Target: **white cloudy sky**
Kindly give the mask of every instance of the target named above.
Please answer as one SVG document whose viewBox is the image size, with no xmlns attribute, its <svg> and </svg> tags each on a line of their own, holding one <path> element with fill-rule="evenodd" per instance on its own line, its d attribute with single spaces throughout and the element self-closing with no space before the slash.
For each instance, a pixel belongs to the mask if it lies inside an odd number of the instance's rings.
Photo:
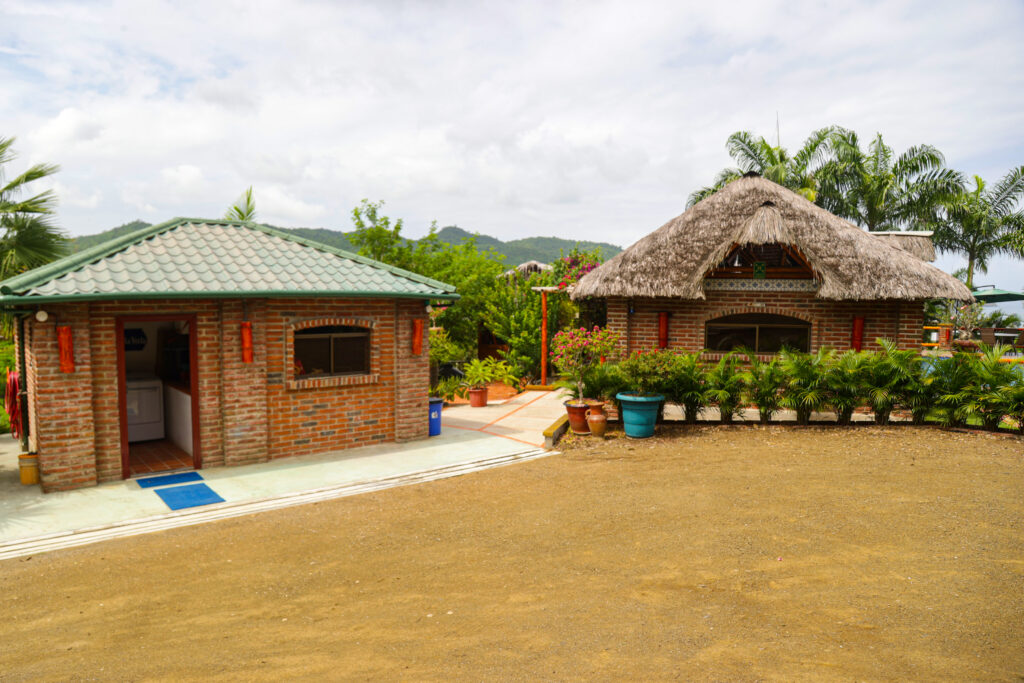
<svg viewBox="0 0 1024 683">
<path fill-rule="evenodd" d="M 272 224 L 350 229 L 349 211 L 362 198 L 386 200 L 388 214 L 405 218 L 409 236 L 422 235 L 432 219 L 507 239 L 541 234 L 630 244 L 684 209 L 686 195 L 731 162 L 723 147 L 729 133 L 744 128 L 773 138 L 778 114 L 783 145 L 796 149 L 812 130 L 831 123 L 853 128 L 866 138 L 880 130 L 898 151 L 922 142 L 940 147 L 952 167 L 994 181 L 1024 160 L 1024 3 L 1006 2 L 617 2 L 274 2 L 265 0 L 188 2 L 0 0 L 0 136 L 17 135 L 21 162 L 59 162 L 60 223 L 72 234 L 89 234 L 138 218 L 154 223 L 175 216 L 218 216 L 248 185 L 254 185 L 261 220 Z M 1001 258 L 980 281 L 1024 289 L 1023 263 Z M 959 265 L 952 256 L 939 263 L 949 270 Z"/>
</svg>

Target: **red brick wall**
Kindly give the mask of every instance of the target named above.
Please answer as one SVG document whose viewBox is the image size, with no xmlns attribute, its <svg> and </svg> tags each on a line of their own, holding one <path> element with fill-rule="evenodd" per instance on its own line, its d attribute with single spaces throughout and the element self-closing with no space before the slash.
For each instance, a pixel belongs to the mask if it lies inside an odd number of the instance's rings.
<svg viewBox="0 0 1024 683">
<path fill-rule="evenodd" d="M 876 338 L 894 339 L 901 349 L 920 349 L 921 331 L 924 317 L 922 301 L 833 301 L 818 299 L 811 293 L 795 292 L 754 293 L 748 292 L 706 291 L 706 300 L 689 301 L 673 299 L 637 299 L 609 298 L 608 303 L 608 326 L 621 334 L 620 353 L 658 348 L 658 312 L 669 311 L 669 347 L 697 351 L 705 348 L 705 322 L 722 316 L 744 313 L 768 313 L 794 317 L 811 323 L 811 351 L 824 347 L 842 350 L 850 347 L 853 320 L 855 316 L 864 316 L 865 324 L 862 349 L 877 350 Z M 634 313 L 628 313 L 631 303 Z"/>
<path fill-rule="evenodd" d="M 33 316 L 28 319 L 27 361 L 29 378 L 30 428 L 34 431 L 33 445 L 38 455 L 42 488 L 47 491 L 72 489 L 95 484 L 97 480 L 92 407 L 92 364 L 88 309 L 85 305 L 62 307 L 58 315 L 51 314 L 47 322 L 39 323 Z M 74 356 L 74 372 L 66 373 L 60 372 L 57 332 L 57 325 L 71 327 Z"/>
<path fill-rule="evenodd" d="M 122 477 L 116 355 L 116 317 L 128 315 L 197 315 L 200 449 L 203 467 L 252 463 L 280 457 L 427 437 L 428 352 L 424 303 L 418 300 L 338 299 L 279 299 L 275 300 L 199 300 L 111 302 L 46 307 L 61 325 L 70 324 L 74 332 L 76 372 L 60 374 L 54 318 L 44 324 L 31 320 L 26 326 L 30 425 L 34 450 L 39 454 L 43 488 L 47 491 L 75 488 Z M 293 330 L 319 324 L 354 324 L 371 328 L 371 375 L 320 379 L 295 379 L 292 367 Z M 242 363 L 240 322 L 253 322 L 254 363 Z M 411 354 L 412 320 L 424 320 L 424 343 L 421 355 Z"/>
</svg>

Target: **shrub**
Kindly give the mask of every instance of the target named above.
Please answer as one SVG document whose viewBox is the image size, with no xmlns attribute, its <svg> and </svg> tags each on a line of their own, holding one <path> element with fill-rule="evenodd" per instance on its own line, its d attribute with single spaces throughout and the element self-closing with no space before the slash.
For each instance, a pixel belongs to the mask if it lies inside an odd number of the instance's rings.
<svg viewBox="0 0 1024 683">
<path fill-rule="evenodd" d="M 936 406 L 938 399 L 938 385 L 935 380 L 934 371 L 935 361 L 923 358 L 919 358 L 911 368 L 911 374 L 903 388 L 903 392 L 899 399 L 900 404 L 912 412 L 912 422 L 916 425 L 923 425 L 932 411 Z"/>
<path fill-rule="evenodd" d="M 678 353 L 674 358 L 668 369 L 668 376 L 665 388 L 666 399 L 683 407 L 685 423 L 695 424 L 701 411 L 708 403 L 706 370 L 699 353 Z"/>
<path fill-rule="evenodd" d="M 965 421 L 972 418 L 978 419 L 986 429 L 996 430 L 1009 408 L 1007 397 L 1007 389 L 1012 386 L 1017 378 L 1015 371 L 1011 365 L 1000 360 L 1008 348 L 999 345 L 992 347 L 981 345 L 981 355 L 971 355 L 969 361 L 971 372 L 970 380 L 958 395 L 958 410 L 961 418 Z"/>
<path fill-rule="evenodd" d="M 966 416 L 960 407 L 967 386 L 972 380 L 973 372 L 971 355 L 966 353 L 955 353 L 950 357 L 939 359 L 932 364 L 930 377 L 936 400 L 936 406 L 940 412 L 940 422 L 945 426 L 963 426 Z"/>
<path fill-rule="evenodd" d="M 838 356 L 834 356 L 825 370 L 825 383 L 828 389 L 828 402 L 837 413 L 837 423 L 846 425 L 850 423 L 854 409 L 862 404 L 865 393 L 865 367 L 871 360 L 872 354 L 850 350 Z"/>
<path fill-rule="evenodd" d="M 733 353 L 729 353 L 720 359 L 717 364 L 707 372 L 707 398 L 718 407 L 721 421 L 726 424 L 731 424 L 742 407 L 742 399 L 745 387 L 744 377 L 738 357 Z"/>
<path fill-rule="evenodd" d="M 440 378 L 431 388 L 431 396 L 443 398 L 445 401 L 450 402 L 459 394 L 462 386 L 462 380 L 457 377 Z"/>
<path fill-rule="evenodd" d="M 782 389 L 785 383 L 785 376 L 780 365 L 778 357 L 774 357 L 769 361 L 762 361 L 753 353 L 748 354 L 749 365 L 744 375 L 746 394 L 746 399 L 758 409 L 761 424 L 767 424 L 782 405 Z"/>
<path fill-rule="evenodd" d="M 814 354 L 792 351 L 785 348 L 780 355 L 780 364 L 786 376 L 786 382 L 783 388 L 782 405 L 796 411 L 797 423 L 803 425 L 809 424 L 811 414 L 826 405 L 829 397 L 825 371 L 832 354 L 829 350 L 821 349 Z"/>
<path fill-rule="evenodd" d="M 881 338 L 876 340 L 881 347 L 881 351 L 871 354 L 868 361 L 864 364 L 864 375 L 868 402 L 874 413 L 875 423 L 881 425 L 888 424 L 891 413 L 912 380 L 914 365 L 918 362 L 919 354 L 912 350 L 899 350 L 891 340 Z"/>
<path fill-rule="evenodd" d="M 621 391 L 625 391 L 629 389 L 617 365 L 609 362 L 591 367 L 583 376 L 583 395 L 597 399 L 611 402 L 618 406 L 618 400 L 614 397 Z"/>
<path fill-rule="evenodd" d="M 670 381 L 677 358 L 675 353 L 667 349 L 652 351 L 639 351 L 629 356 L 620 363 L 619 370 L 626 385 L 632 390 L 644 395 L 665 395 L 670 393 L 671 387 Z"/>
</svg>

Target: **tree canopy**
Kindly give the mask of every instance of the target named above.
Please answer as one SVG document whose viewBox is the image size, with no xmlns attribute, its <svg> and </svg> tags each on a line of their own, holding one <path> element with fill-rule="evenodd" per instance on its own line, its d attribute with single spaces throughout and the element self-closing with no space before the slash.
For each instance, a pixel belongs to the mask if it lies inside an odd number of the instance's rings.
<svg viewBox="0 0 1024 683">
<path fill-rule="evenodd" d="M 5 279 L 63 256 L 68 250 L 68 241 L 65 233 L 53 224 L 52 217 L 58 201 L 53 190 L 47 190 L 24 197 L 29 185 L 54 174 L 59 170 L 59 166 L 52 164 L 36 164 L 8 180 L 5 167 L 17 158 L 13 150 L 15 138 L 0 138 L 0 279 Z"/>
</svg>

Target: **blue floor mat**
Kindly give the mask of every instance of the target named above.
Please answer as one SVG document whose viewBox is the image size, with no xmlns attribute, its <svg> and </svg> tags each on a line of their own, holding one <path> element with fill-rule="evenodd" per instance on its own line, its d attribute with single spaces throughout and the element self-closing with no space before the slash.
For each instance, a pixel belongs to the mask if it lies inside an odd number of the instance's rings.
<svg viewBox="0 0 1024 683">
<path fill-rule="evenodd" d="M 183 483 L 197 481 L 202 481 L 202 476 L 197 472 L 183 472 L 179 473 L 136 480 L 138 484 L 141 488 L 149 488 Z"/>
<path fill-rule="evenodd" d="M 191 484 L 191 485 L 162 488 L 155 491 L 171 510 L 176 510 L 222 502 L 224 502 L 223 498 L 217 494 L 205 484 Z"/>
</svg>

